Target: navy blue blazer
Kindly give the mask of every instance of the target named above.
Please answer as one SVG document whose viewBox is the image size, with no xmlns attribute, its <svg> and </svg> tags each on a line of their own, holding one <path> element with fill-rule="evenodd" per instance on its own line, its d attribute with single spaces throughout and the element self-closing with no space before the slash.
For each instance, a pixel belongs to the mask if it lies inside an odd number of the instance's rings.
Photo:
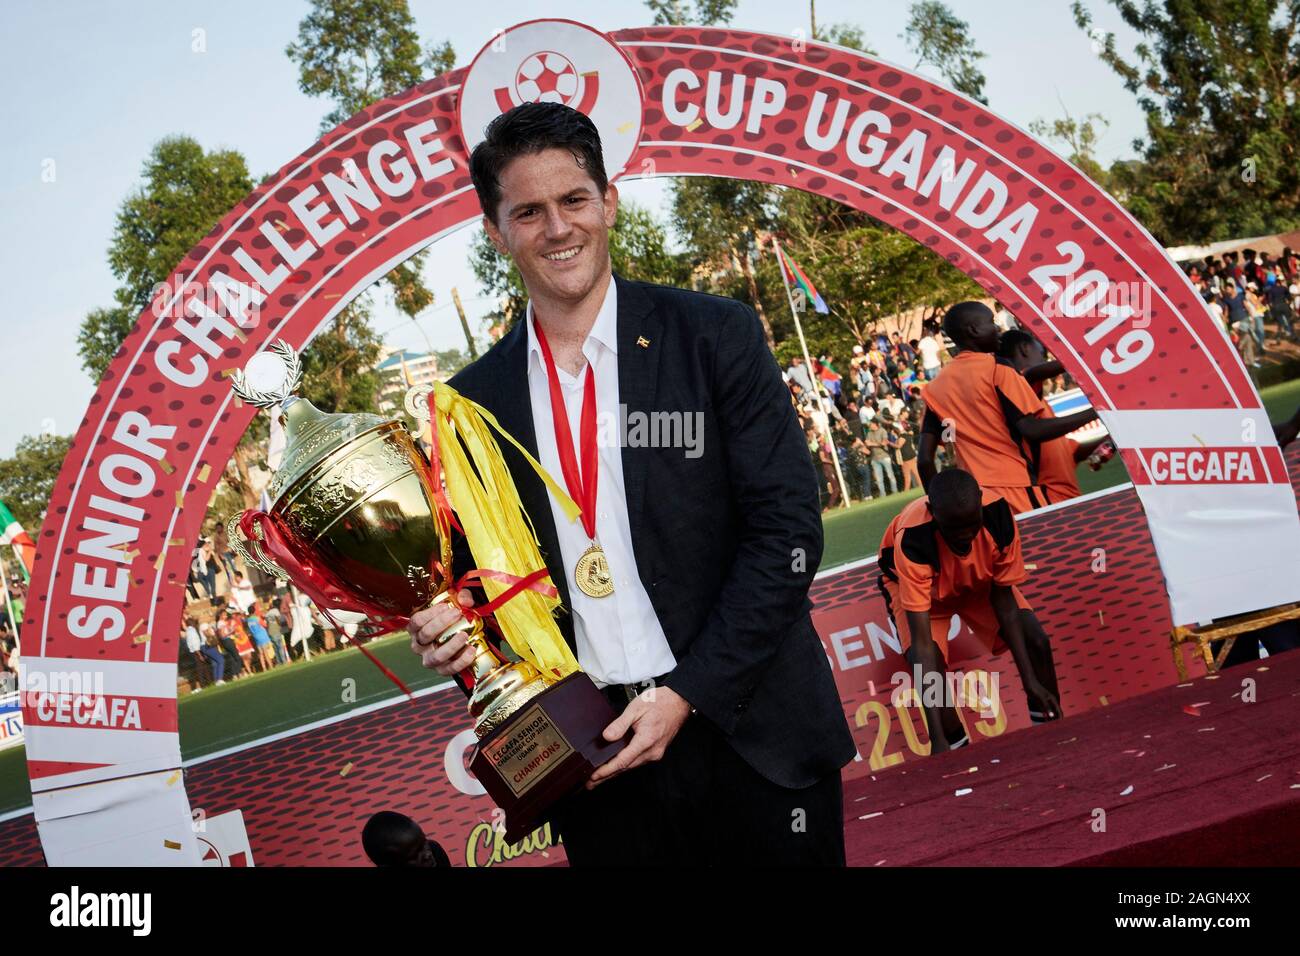
<svg viewBox="0 0 1300 956">
<path fill-rule="evenodd" d="M 856 753 L 825 651 L 811 622 L 808 590 L 823 551 L 818 479 L 786 387 L 753 308 L 731 299 L 616 277 L 619 397 L 631 425 L 655 413 L 696 414 L 698 451 L 626 441 L 621 449 L 629 522 L 638 571 L 678 663 L 663 683 L 675 690 L 721 730 L 738 754 L 767 779 L 786 787 L 807 787 L 847 763 Z M 484 355 L 450 380 L 451 386 L 494 413 L 501 425 L 536 457 L 537 443 L 527 381 L 527 331 L 521 320 Z M 501 445 L 554 582 L 568 607 L 568 584 L 545 486 L 514 448 Z M 574 645 L 571 615 L 562 614 L 559 623 L 567 641 Z"/>
</svg>

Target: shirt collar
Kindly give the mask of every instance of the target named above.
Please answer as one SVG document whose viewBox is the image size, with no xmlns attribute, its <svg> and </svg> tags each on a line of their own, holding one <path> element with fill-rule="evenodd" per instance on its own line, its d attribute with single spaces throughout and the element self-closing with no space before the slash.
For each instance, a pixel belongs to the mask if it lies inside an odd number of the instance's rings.
<svg viewBox="0 0 1300 956">
<path fill-rule="evenodd" d="M 588 346 L 593 340 L 608 349 L 612 354 L 617 355 L 617 296 L 616 281 L 611 274 L 606 293 L 595 321 L 584 344 L 583 353 L 588 355 Z M 526 320 L 529 354 L 536 354 L 539 361 L 544 362 L 534 326 L 535 320 L 531 298 L 526 305 Z"/>
</svg>

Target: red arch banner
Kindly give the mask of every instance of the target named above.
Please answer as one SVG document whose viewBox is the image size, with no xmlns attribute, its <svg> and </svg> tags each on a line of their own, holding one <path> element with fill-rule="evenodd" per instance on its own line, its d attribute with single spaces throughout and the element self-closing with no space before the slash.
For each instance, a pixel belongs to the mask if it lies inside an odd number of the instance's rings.
<svg viewBox="0 0 1300 956">
<path fill-rule="evenodd" d="M 228 376 L 277 337 L 301 348 L 350 300 L 407 257 L 481 215 L 466 160 L 488 119 L 515 103 L 543 97 L 568 102 L 590 114 L 601 130 L 610 176 L 724 175 L 805 189 L 858 208 L 912 236 L 976 279 L 1058 354 L 1092 400 L 1120 447 L 1148 515 L 1177 623 L 1282 603 L 1300 596 L 1300 524 L 1287 474 L 1255 389 L 1230 344 L 1178 269 L 1138 223 L 1087 178 L 1027 134 L 975 102 L 909 72 L 845 48 L 737 30 L 645 27 L 606 35 L 569 20 L 522 23 L 495 38 L 467 68 L 450 72 L 358 113 L 289 163 L 233 210 L 186 258 L 130 333 L 94 395 L 60 474 L 40 537 L 24 631 L 24 719 L 36 814 L 49 861 L 197 862 L 181 774 L 175 703 L 176 640 L 191 553 L 210 494 L 254 412 L 233 400 Z M 1207 560 L 1212 549 L 1234 556 L 1230 568 Z"/>
</svg>

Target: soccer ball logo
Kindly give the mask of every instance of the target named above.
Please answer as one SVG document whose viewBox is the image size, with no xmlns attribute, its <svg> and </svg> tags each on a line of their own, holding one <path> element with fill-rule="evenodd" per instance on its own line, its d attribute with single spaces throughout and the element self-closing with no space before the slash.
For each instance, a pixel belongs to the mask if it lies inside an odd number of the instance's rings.
<svg viewBox="0 0 1300 956">
<path fill-rule="evenodd" d="M 556 52 L 546 51 L 529 56 L 518 68 L 515 79 L 515 89 L 520 102 L 553 102 L 571 105 L 580 85 L 577 71 L 569 59 Z"/>
<path fill-rule="evenodd" d="M 580 73 L 569 58 L 555 51 L 543 50 L 527 56 L 516 70 L 512 86 L 495 90 L 498 105 L 503 112 L 521 104 L 537 102 L 552 102 L 572 107 L 584 113 L 590 113 L 598 92 L 598 72 Z"/>
</svg>

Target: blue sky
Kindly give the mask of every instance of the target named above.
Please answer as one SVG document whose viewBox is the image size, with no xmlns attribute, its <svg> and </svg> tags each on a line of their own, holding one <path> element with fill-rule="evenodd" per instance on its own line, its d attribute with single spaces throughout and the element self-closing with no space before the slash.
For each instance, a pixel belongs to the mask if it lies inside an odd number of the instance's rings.
<svg viewBox="0 0 1300 956">
<path fill-rule="evenodd" d="M 112 304 L 113 277 L 105 260 L 119 203 L 137 186 L 144 159 L 156 141 L 169 134 L 190 134 L 207 149 L 226 147 L 242 151 L 256 179 L 310 147 L 330 104 L 299 93 L 295 66 L 283 55 L 308 7 L 306 0 L 3 0 L 0 10 L 0 279 L 0 325 L 6 358 L 0 410 L 0 456 L 10 455 L 21 436 L 49 430 L 62 434 L 76 430 L 94 388 L 76 354 L 76 330 L 88 310 Z M 1036 119 L 1099 112 L 1111 122 L 1098 152 L 1103 163 L 1129 155 L 1143 122 L 1133 98 L 1093 53 L 1091 41 L 1074 26 L 1067 0 L 947 0 L 989 57 L 982 62 L 991 108 L 1025 128 Z M 463 4 L 410 0 L 424 42 L 452 41 L 462 66 L 501 28 L 544 14 L 581 20 L 605 31 L 646 24 L 652 19 L 640 1 L 610 0 L 594 6 L 563 0 L 546 7 L 524 0 Z M 449 291 L 457 285 L 473 324 L 494 305 L 478 291 L 466 256 L 477 226 L 441 241 L 429 256 L 426 278 L 438 299 L 414 324 L 395 310 L 382 291 L 376 298 L 375 325 L 391 345 L 415 349 L 464 347 Z M 911 68 L 915 62 L 900 36 L 906 23 L 908 0 L 819 0 L 818 23 L 853 22 L 866 29 L 868 41 L 883 58 Z M 807 6 L 787 0 L 740 0 L 732 26 L 779 34 L 807 28 Z M 666 192 L 662 181 L 624 184 L 623 197 L 661 210 Z M 1102 0 L 1089 0 L 1097 27 L 1118 31 L 1122 49 L 1131 49 L 1132 37 Z M 192 50 L 195 29 L 204 31 L 206 53 Z M 41 180 L 52 159 L 54 182 Z"/>
</svg>

